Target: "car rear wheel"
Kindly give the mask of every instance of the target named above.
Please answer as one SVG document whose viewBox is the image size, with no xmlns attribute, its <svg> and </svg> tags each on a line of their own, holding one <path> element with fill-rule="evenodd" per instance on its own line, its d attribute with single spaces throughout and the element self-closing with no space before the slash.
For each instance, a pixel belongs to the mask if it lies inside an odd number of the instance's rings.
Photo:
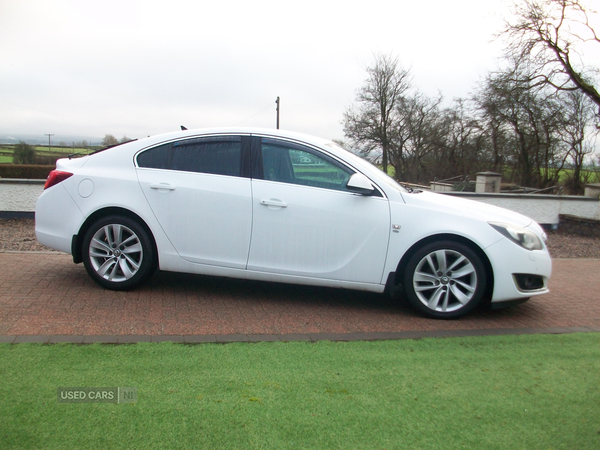
<svg viewBox="0 0 600 450">
<path fill-rule="evenodd" d="M 421 248 L 410 258 L 403 276 L 403 286 L 408 300 L 415 308 L 430 317 L 445 319 L 457 318 L 466 314 L 481 304 L 487 281 L 485 269 L 480 257 L 469 247 L 460 243 L 451 241 L 441 241 L 428 244 Z"/>
<path fill-rule="evenodd" d="M 156 266 L 154 247 L 147 231 L 134 220 L 127 217 L 117 216 L 110 216 L 99 220 L 89 227 L 84 237 L 82 249 L 82 255 L 85 268 L 93 280 L 103 287 L 114 290 L 128 290 L 137 287 L 151 276 Z"/>
</svg>

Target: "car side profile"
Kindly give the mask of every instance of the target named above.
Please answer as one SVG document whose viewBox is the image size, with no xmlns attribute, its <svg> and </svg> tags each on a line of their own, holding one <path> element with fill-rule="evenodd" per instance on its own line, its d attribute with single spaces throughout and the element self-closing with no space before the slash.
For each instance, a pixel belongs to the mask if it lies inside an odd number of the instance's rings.
<svg viewBox="0 0 600 450">
<path fill-rule="evenodd" d="M 325 139 L 276 130 L 231 128 L 180 131 L 130 142 L 85 157 L 58 160 L 36 205 L 36 232 L 39 243 L 72 255 L 75 263 L 83 263 L 91 278 L 102 287 L 117 290 L 134 289 L 147 280 L 156 270 L 353 289 L 383 293 L 401 285 L 409 302 L 420 312 L 434 318 L 459 318 L 488 300 L 494 308 L 516 303 L 546 292 L 551 271 L 551 262 L 542 228 L 530 219 L 504 209 L 449 196 L 406 189 L 368 162 Z"/>
</svg>

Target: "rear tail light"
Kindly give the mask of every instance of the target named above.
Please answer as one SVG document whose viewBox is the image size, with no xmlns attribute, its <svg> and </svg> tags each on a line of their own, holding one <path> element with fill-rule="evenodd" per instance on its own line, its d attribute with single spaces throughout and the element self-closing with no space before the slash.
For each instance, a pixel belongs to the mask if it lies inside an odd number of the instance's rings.
<svg viewBox="0 0 600 450">
<path fill-rule="evenodd" d="M 44 189 L 47 189 L 55 185 L 60 183 L 73 175 L 73 174 L 68 172 L 57 170 L 52 170 L 49 175 L 44 186 Z"/>
</svg>

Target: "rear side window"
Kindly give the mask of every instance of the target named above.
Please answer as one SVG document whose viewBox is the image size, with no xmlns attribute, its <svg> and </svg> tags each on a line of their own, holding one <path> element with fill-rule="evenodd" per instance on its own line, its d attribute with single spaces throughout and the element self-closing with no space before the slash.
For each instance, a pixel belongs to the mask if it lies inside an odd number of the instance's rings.
<svg viewBox="0 0 600 450">
<path fill-rule="evenodd" d="M 242 147 L 240 137 L 215 137 L 186 140 L 162 145 L 145 151 L 137 156 L 137 166 L 144 168 L 163 169 L 192 172 L 232 176 L 240 176 L 242 164 Z"/>
<path fill-rule="evenodd" d="M 139 154 L 137 158 L 137 162 L 139 167 L 159 169 L 168 169 L 168 160 L 171 144 L 166 144 L 151 149 Z"/>
<path fill-rule="evenodd" d="M 241 170 L 241 144 L 240 140 L 200 140 L 202 141 L 190 142 L 183 141 L 173 144 L 172 153 L 171 169 L 175 170 L 233 176 L 240 176 Z"/>
</svg>

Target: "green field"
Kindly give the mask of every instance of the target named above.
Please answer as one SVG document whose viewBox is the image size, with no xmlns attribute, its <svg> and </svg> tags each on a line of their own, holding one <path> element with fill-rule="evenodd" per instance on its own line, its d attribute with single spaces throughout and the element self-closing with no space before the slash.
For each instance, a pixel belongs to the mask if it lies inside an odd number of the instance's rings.
<svg viewBox="0 0 600 450">
<path fill-rule="evenodd" d="M 4 449 L 113 448 L 289 449 L 599 449 L 600 442 L 600 333 L 559 335 L 533 335 L 365 342 L 316 342 L 207 344 L 61 345 L 32 344 L 0 345 L 0 417 L 0 447 Z M 57 387 L 137 387 L 137 404 L 57 403 Z"/>
<path fill-rule="evenodd" d="M 62 158 L 67 157 L 72 154 L 85 155 L 93 152 L 97 150 L 97 148 L 85 148 L 61 147 L 53 146 L 49 148 L 48 146 L 33 146 L 37 157 L 46 157 L 49 159 L 43 163 L 52 164 L 56 158 Z M 4 145 L 0 145 L 0 164 L 13 164 L 13 157 L 14 145 L 2 144 Z"/>
</svg>

